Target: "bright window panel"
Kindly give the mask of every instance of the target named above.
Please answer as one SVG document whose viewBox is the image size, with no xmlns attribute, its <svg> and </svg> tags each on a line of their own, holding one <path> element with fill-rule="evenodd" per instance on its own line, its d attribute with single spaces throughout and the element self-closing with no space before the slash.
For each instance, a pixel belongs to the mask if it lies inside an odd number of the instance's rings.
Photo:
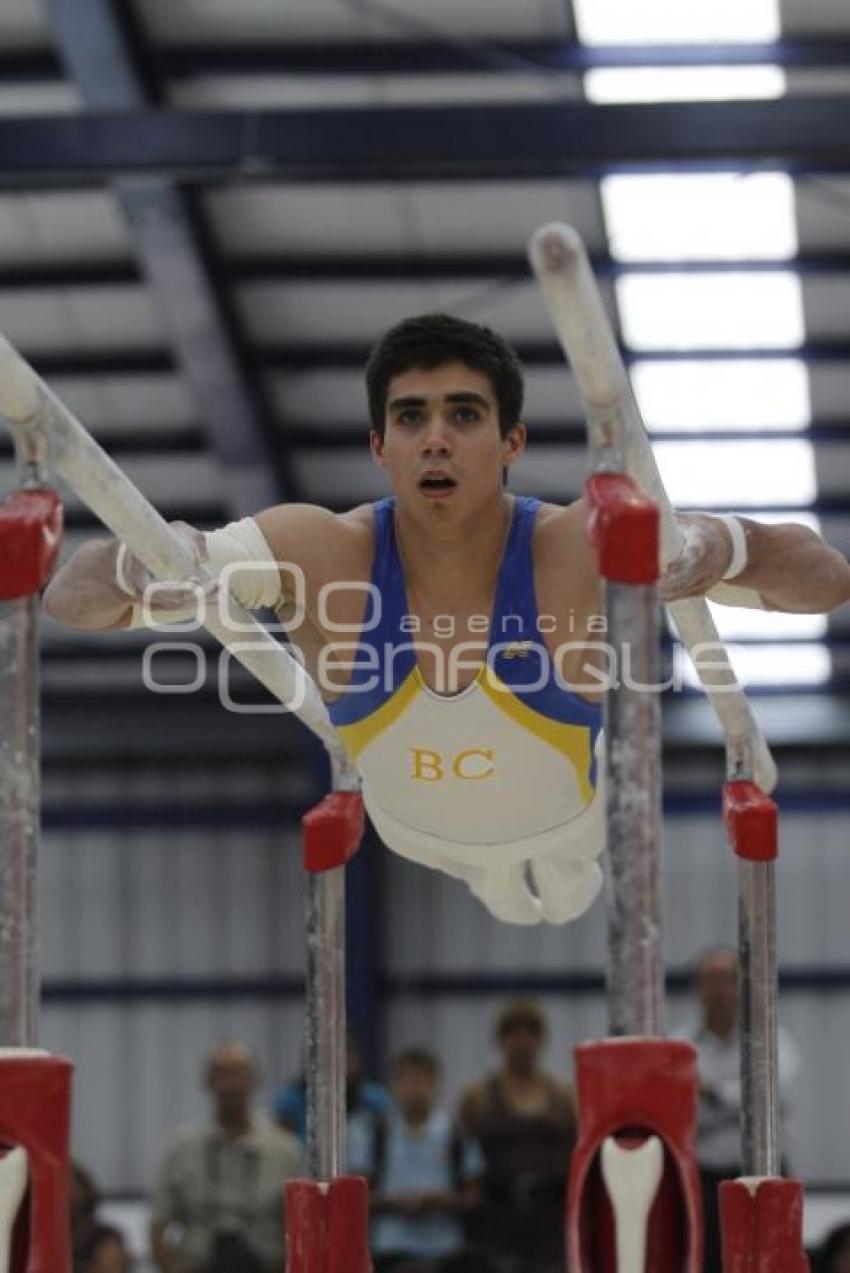
<svg viewBox="0 0 850 1273">
<path fill-rule="evenodd" d="M 615 283 L 625 344 L 636 350 L 748 349 L 785 349 L 799 347 L 804 339 L 803 303 L 799 277 L 787 272 L 763 274 L 737 272 L 726 274 L 633 274 L 621 276 Z"/>
<path fill-rule="evenodd" d="M 602 104 L 621 103 L 690 101 L 764 100 L 782 97 L 786 90 L 786 78 L 782 68 L 771 66 L 729 66 L 701 67 L 657 67 L 597 68 L 586 73 L 584 79 L 585 94 L 590 101 Z"/>
<path fill-rule="evenodd" d="M 731 174 L 624 174 L 605 177 L 599 185 L 612 256 L 622 261 L 741 260 L 788 260 L 797 254 L 798 244 L 793 185 L 787 174 L 765 173 L 742 176 Z"/>
<path fill-rule="evenodd" d="M 779 645 L 729 646 L 728 650 L 734 671 L 743 688 L 756 685 L 793 686 L 823 684 L 830 679 L 832 672 L 831 654 L 823 644 L 807 643 L 795 645 Z M 686 685 L 698 686 L 699 682 L 689 657 L 679 646 L 674 653 L 674 665 L 677 677 Z M 712 659 L 708 651 L 704 656 L 707 663 Z"/>
<path fill-rule="evenodd" d="M 687 360 L 649 362 L 635 361 L 629 373 L 647 429 L 682 431 L 708 431 L 714 428 L 790 431 L 802 429 L 811 422 L 811 408 L 808 372 L 801 360 L 776 358 L 767 360 Z"/>
<path fill-rule="evenodd" d="M 639 0 L 574 0 L 574 10 L 580 38 L 588 44 L 733 42 L 740 41 L 768 42 L 779 38 L 781 27 L 778 0 Z"/>
<path fill-rule="evenodd" d="M 804 506 L 814 500 L 817 489 L 812 445 L 800 439 L 715 442 L 692 441 L 658 442 L 653 448 L 661 475 L 671 500 L 676 506 L 709 509 L 713 507 Z"/>
</svg>

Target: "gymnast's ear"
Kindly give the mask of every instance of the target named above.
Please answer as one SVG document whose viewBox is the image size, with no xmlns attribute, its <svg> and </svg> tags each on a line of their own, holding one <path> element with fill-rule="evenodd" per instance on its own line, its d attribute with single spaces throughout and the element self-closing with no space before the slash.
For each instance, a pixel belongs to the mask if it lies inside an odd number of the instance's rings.
<svg viewBox="0 0 850 1273">
<path fill-rule="evenodd" d="M 384 437 L 374 429 L 370 431 L 369 439 L 370 451 L 373 462 L 380 467 L 384 466 Z"/>
<path fill-rule="evenodd" d="M 508 432 L 503 439 L 504 453 L 504 464 L 508 468 L 518 460 L 525 450 L 527 438 L 527 428 L 522 422 L 517 422 Z"/>
</svg>

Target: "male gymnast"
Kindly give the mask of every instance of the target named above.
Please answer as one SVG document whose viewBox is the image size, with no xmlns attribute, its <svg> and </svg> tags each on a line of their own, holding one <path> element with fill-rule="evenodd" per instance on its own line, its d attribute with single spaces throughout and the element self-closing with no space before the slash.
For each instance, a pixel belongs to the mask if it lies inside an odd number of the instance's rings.
<svg viewBox="0 0 850 1273">
<path fill-rule="evenodd" d="M 277 505 L 207 535 L 177 523 L 196 555 L 217 573 L 231 565 L 230 588 L 247 608 L 273 607 L 290 626 L 289 637 L 317 684 L 362 780 L 366 807 L 381 838 L 392 850 L 464 880 L 496 917 L 513 923 L 564 922 L 584 913 L 599 892 L 602 877 L 596 860 L 603 845 L 603 802 L 597 793 L 605 634 L 599 581 L 586 533 L 583 500 L 563 507 L 509 494 L 504 479 L 526 449 L 522 371 L 511 346 L 488 328 L 445 315 L 425 315 L 396 325 L 377 343 L 366 366 L 372 460 L 388 474 L 391 497 L 338 514 L 314 505 Z M 850 564 L 807 527 L 693 513 L 680 515 L 688 547 L 660 581 L 663 600 L 704 595 L 728 604 L 794 612 L 827 612 L 850 600 Z M 111 539 L 85 543 L 51 581 L 44 598 L 46 611 L 61 622 L 92 631 L 139 626 L 151 576 L 123 546 Z M 157 592 L 157 618 L 185 618 L 187 592 L 177 587 L 167 601 Z"/>
</svg>

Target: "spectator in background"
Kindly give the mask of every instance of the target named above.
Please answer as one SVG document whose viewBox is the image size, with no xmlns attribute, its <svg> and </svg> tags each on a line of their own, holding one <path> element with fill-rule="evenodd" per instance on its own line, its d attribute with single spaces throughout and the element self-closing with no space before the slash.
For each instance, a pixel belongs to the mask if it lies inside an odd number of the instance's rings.
<svg viewBox="0 0 850 1273">
<path fill-rule="evenodd" d="M 259 1079 L 259 1070 L 249 1049 L 239 1041 L 226 1041 L 214 1048 L 205 1065 L 205 1085 L 212 1102 L 211 1120 L 179 1130 L 168 1149 L 158 1177 L 152 1201 L 152 1251 L 161 1273 L 280 1273 L 284 1259 L 283 1190 L 286 1180 L 301 1173 L 302 1153 L 296 1138 L 253 1110 L 253 1098 Z"/>
<path fill-rule="evenodd" d="M 677 1034 L 695 1044 L 698 1053 L 699 1097 L 696 1149 L 703 1189 L 705 1228 L 704 1273 L 721 1273 L 721 1259 L 717 1192 L 720 1181 L 741 1175 L 741 1091 L 739 1045 L 738 959 L 734 949 L 720 945 L 706 951 L 696 960 L 693 983 L 699 1011 L 698 1020 Z M 787 1137 L 789 1096 L 799 1068 L 797 1049 L 789 1035 L 780 1026 L 778 1038 L 778 1072 L 780 1103 L 780 1148 Z"/>
<path fill-rule="evenodd" d="M 373 1142 L 377 1123 L 391 1111 L 392 1103 L 386 1088 L 363 1077 L 360 1050 L 355 1039 L 349 1035 L 347 1042 L 346 1102 L 347 1122 L 347 1153 L 348 1169 L 351 1173 L 370 1177 Z M 296 1135 L 302 1143 L 306 1143 L 307 1104 L 306 1081 L 303 1075 L 280 1090 L 274 1101 L 273 1112 L 276 1121 Z"/>
<path fill-rule="evenodd" d="M 812 1267 L 813 1273 L 850 1273 L 850 1223 L 843 1223 L 829 1233 L 813 1259 Z"/>
<path fill-rule="evenodd" d="M 484 1165 L 477 1144 L 464 1138 L 445 1111 L 435 1107 L 441 1069 L 435 1056 L 425 1049 L 411 1048 L 395 1056 L 391 1068 L 394 1109 L 378 1124 L 372 1159 L 373 1196 L 372 1250 L 375 1258 L 375 1273 L 447 1273 L 449 1268 L 475 1270 L 475 1256 L 464 1252 L 464 1232 L 460 1218 L 480 1204 L 478 1181 Z"/>
<path fill-rule="evenodd" d="M 481 1242 L 499 1273 L 564 1273 L 564 1221 L 566 1186 L 570 1157 L 576 1134 L 575 1105 L 571 1086 L 541 1070 L 540 1060 L 546 1041 L 546 1021 L 539 1007 L 531 1001 L 516 1001 L 507 1005 L 496 1019 L 496 1038 L 502 1061 L 501 1068 L 465 1091 L 460 1106 L 460 1121 L 467 1135 L 478 1140 L 484 1157 L 483 1204 L 481 1215 Z"/>
<path fill-rule="evenodd" d="M 70 1221 L 73 1273 L 130 1273 L 132 1261 L 123 1236 L 117 1229 L 102 1222 L 97 1214 L 100 1201 L 99 1191 L 90 1173 L 78 1163 L 72 1162 L 70 1170 Z"/>
</svg>

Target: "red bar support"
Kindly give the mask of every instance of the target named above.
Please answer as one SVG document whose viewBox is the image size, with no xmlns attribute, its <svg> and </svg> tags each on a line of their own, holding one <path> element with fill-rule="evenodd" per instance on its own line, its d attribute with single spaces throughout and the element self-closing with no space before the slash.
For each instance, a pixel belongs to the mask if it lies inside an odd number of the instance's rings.
<svg viewBox="0 0 850 1273">
<path fill-rule="evenodd" d="M 347 864 L 357 854 L 365 829 L 365 816 L 362 798 L 359 792 L 340 791 L 329 794 L 302 818 L 302 838 L 305 870 L 312 873 L 322 873 Z"/>
<path fill-rule="evenodd" d="M 58 555 L 62 535 L 63 513 L 61 501 L 55 490 L 18 490 L 0 505 L 0 600 L 5 601 L 28 596 L 40 591 L 51 575 Z"/>
<path fill-rule="evenodd" d="M 326 1184 L 308 1180 L 292 1180 L 285 1187 L 285 1206 L 287 1241 L 286 1273 L 372 1273 L 368 1234 L 369 1202 L 367 1181 L 361 1177 L 339 1177 Z"/>
<path fill-rule="evenodd" d="M 68 1220 L 69 1208 L 68 1176 L 72 1065 L 66 1059 L 45 1054 L 23 1053 L 16 1055 L 12 1051 L 0 1055 L 0 1152 L 7 1153 L 16 1147 L 22 1147 L 28 1156 L 28 1185 L 24 1202 L 13 1230 L 11 1273 L 70 1273 L 71 1263 Z"/>
<path fill-rule="evenodd" d="M 697 1102 L 696 1052 L 691 1044 L 679 1040 L 619 1037 L 585 1044 L 575 1049 L 579 1120 L 578 1141 L 572 1157 L 567 1203 L 567 1235 L 568 1267 L 572 1273 L 617 1273 L 613 1213 L 599 1165 L 602 1145 L 609 1136 L 638 1143 L 650 1135 L 660 1137 L 664 1148 L 664 1167 L 661 1183 L 649 1216 L 646 1267 L 654 1273 L 700 1273 L 702 1260 L 701 1197 L 693 1141 Z"/>
<path fill-rule="evenodd" d="M 778 858 L 778 805 L 751 780 L 730 780 L 723 787 L 723 816 L 731 846 L 738 857 L 753 862 L 769 862 Z"/>
<path fill-rule="evenodd" d="M 599 574 L 609 582 L 632 584 L 650 584 L 657 581 L 659 574 L 659 507 L 642 492 L 635 482 L 626 473 L 594 473 L 585 483 L 585 496 L 588 506 L 587 532 L 596 554 Z"/>
<path fill-rule="evenodd" d="M 719 1191 L 719 1202 L 722 1248 L 722 1265 L 724 1273 L 808 1273 L 810 1265 L 803 1246 L 803 1191 L 801 1181 L 774 1177 L 742 1179 L 722 1182 Z"/>
</svg>

